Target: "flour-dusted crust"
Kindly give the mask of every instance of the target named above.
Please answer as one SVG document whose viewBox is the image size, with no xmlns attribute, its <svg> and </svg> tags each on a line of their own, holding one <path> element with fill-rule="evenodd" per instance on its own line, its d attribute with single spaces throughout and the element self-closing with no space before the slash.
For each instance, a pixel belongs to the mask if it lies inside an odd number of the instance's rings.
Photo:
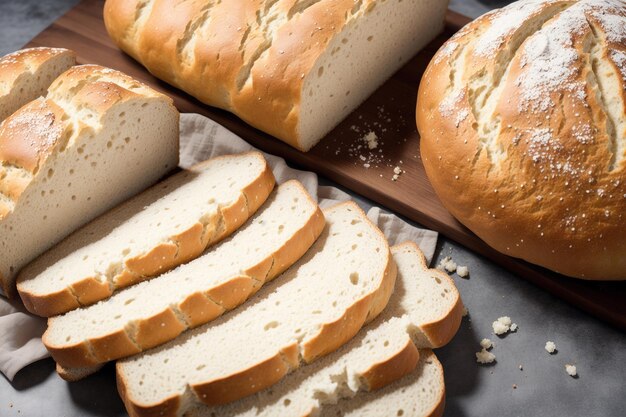
<svg viewBox="0 0 626 417">
<path fill-rule="evenodd" d="M 53 81 L 45 96 L 28 103 L 13 114 L 0 125 L 0 241 L 4 256 L 0 261 L 0 275 L 4 294 L 14 296 L 16 275 L 25 265 L 68 234 L 111 207 L 149 186 L 165 173 L 175 167 L 178 159 L 178 113 L 170 99 L 120 72 L 93 65 L 73 66 Z M 142 118 L 151 124 L 139 129 Z M 152 148 L 147 147 L 147 136 L 151 137 Z M 59 303 L 69 303 L 66 296 Z"/>
<path fill-rule="evenodd" d="M 226 1 L 204 0 L 107 0 L 104 9 L 104 21 L 109 34 L 118 46 L 141 63 L 157 77 L 189 93 L 204 103 L 232 111 L 247 122 L 301 150 L 308 150 L 356 107 L 441 30 L 447 3 L 433 0 L 318 0 L 236 0 Z"/>
<path fill-rule="evenodd" d="M 29 102 L 41 96 L 45 96 L 46 90 L 55 78 L 75 64 L 76 57 L 74 52 L 66 49 L 58 48 L 39 47 L 20 50 L 0 58 L 0 122 Z"/>
<path fill-rule="evenodd" d="M 69 285 L 53 291 L 42 288 L 33 289 L 33 280 L 45 280 L 47 276 L 43 270 L 56 260 L 56 253 L 63 252 L 65 247 L 73 246 L 75 242 L 101 224 L 108 223 L 105 219 L 98 219 L 69 237 L 54 250 L 23 270 L 18 279 L 18 290 L 25 305 L 30 312 L 45 317 L 55 316 L 77 308 L 86 306 L 109 297 L 116 291 L 165 272 L 198 256 L 209 246 L 218 242 L 231 234 L 256 212 L 272 191 L 275 181 L 270 168 L 261 154 L 256 151 L 245 154 L 219 157 L 193 166 L 186 172 L 180 173 L 106 214 L 105 217 L 112 219 L 123 216 L 124 210 L 129 207 L 143 208 L 145 203 L 144 195 L 153 194 L 158 195 L 163 187 L 170 187 L 174 184 L 183 183 L 181 178 L 207 169 L 228 159 L 237 160 L 254 159 L 258 161 L 260 167 L 258 175 L 243 185 L 236 199 L 220 205 L 215 215 L 198 218 L 187 228 L 169 236 L 159 236 L 152 246 L 121 260 L 114 276 L 104 279 L 94 270 L 86 271 L 87 275 L 79 279 L 73 279 Z M 119 253 L 134 237 L 130 231 L 123 239 L 115 242 Z M 178 221 L 175 216 L 171 220 L 163 219 L 165 224 Z M 176 201 L 170 203 L 175 207 Z"/>
<path fill-rule="evenodd" d="M 421 136 L 421 152 L 426 171 L 440 199 L 452 214 L 491 246 L 503 253 L 526 260 L 572 277 L 597 280 L 624 280 L 626 275 L 626 177 L 626 7 L 622 0 L 530 0 L 516 3 L 481 17 L 464 28 L 441 48 L 426 71 L 420 87 L 417 110 L 417 123 Z"/>
</svg>

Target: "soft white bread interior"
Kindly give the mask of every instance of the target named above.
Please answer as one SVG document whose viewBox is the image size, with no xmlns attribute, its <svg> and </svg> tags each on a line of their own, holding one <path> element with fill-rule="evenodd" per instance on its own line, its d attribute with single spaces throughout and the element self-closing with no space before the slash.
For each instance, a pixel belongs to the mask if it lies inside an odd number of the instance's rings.
<svg viewBox="0 0 626 417">
<path fill-rule="evenodd" d="M 162 347 L 117 362 L 119 392 L 131 415 L 182 414 L 196 402 L 216 405 L 231 402 L 261 390 L 277 382 L 304 362 L 309 363 L 337 349 L 353 337 L 363 325 L 376 317 L 385 306 L 391 294 L 397 271 L 385 238 L 356 204 L 349 202 L 325 210 L 326 226 L 320 237 L 303 258 L 272 283 L 267 285 L 248 303 L 211 323 L 189 332 Z"/>
<path fill-rule="evenodd" d="M 73 67 L 56 79 L 49 89 L 46 97 L 31 102 L 6 119 L 0 127 L 0 282 L 5 295 L 13 295 L 15 290 L 15 276 L 26 264 L 79 227 L 111 208 L 146 188 L 176 166 L 178 161 L 179 115 L 170 99 L 121 73 L 101 67 L 88 65 Z"/>
<path fill-rule="evenodd" d="M 389 412 L 390 407 L 398 407 L 408 416 L 427 416 L 429 411 L 443 406 L 443 377 L 424 376 L 422 367 L 427 366 L 441 375 L 441 367 L 428 348 L 439 347 L 449 342 L 459 328 L 462 314 L 462 303 L 457 289 L 448 275 L 438 270 L 428 269 L 419 248 L 412 242 L 394 246 L 392 252 L 398 268 L 395 290 L 386 308 L 377 319 L 362 329 L 356 337 L 335 352 L 307 366 L 300 368 L 274 386 L 242 400 L 224 406 L 211 408 L 198 403 L 191 407 L 186 416 L 256 417 L 325 415 L 334 416 L 336 410 L 357 410 L 366 407 L 379 410 L 376 399 L 396 397 L 408 387 L 419 387 L 407 394 L 403 400 L 387 402 L 385 411 L 372 416 L 396 415 L 396 410 Z M 364 392 L 378 390 L 403 377 L 410 373 L 409 377 L 389 388 L 371 393 Z M 337 407 L 330 406 L 339 402 Z"/>
<path fill-rule="evenodd" d="M 105 5 L 104 18 L 109 35 L 118 46 L 136 59 L 159 78 L 187 92 L 207 104 L 227 109 L 252 125 L 306 152 L 442 30 L 448 0 L 260 0 L 200 1 L 108 0 Z"/>
<path fill-rule="evenodd" d="M 110 297 L 114 291 L 167 271 L 198 256 L 210 245 L 230 234 L 253 214 L 267 198 L 276 183 L 269 167 L 260 152 L 214 158 L 175 175 L 110 211 L 76 232 L 32 263 L 19 274 L 17 288 L 26 307 L 32 313 L 47 317 L 60 314 Z"/>
<path fill-rule="evenodd" d="M 277 188 L 257 214 L 231 237 L 214 247 L 198 258 L 170 272 L 122 291 L 107 300 L 89 307 L 72 311 L 62 316 L 51 318 L 43 338 L 44 343 L 56 361 L 65 368 L 90 366 L 138 353 L 171 340 L 187 329 L 206 323 L 244 302 L 266 282 L 271 280 L 299 259 L 317 239 L 325 225 L 323 213 L 298 181 L 288 181 Z"/>
<path fill-rule="evenodd" d="M 66 49 L 41 47 L 20 50 L 0 58 L 0 122 L 24 105 L 37 98 L 45 95 L 48 88 L 56 78 L 76 63 L 75 53 Z"/>
</svg>

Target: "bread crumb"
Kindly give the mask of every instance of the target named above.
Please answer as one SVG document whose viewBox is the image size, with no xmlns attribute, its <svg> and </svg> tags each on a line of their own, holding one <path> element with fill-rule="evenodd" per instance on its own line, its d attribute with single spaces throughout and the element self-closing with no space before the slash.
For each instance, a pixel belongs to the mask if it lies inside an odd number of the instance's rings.
<svg viewBox="0 0 626 417">
<path fill-rule="evenodd" d="M 468 277 L 469 273 L 468 268 L 467 266 L 457 266 L 456 271 L 456 272 L 459 277 L 464 278 Z"/>
<path fill-rule="evenodd" d="M 396 166 L 393 171 L 394 171 L 395 174 L 400 175 L 402 172 L 401 168 L 398 166 Z"/>
<path fill-rule="evenodd" d="M 399 177 L 399 175 L 398 174 L 394 174 L 392 177 L 392 181 L 397 181 Z"/>
<path fill-rule="evenodd" d="M 493 347 L 493 344 L 491 340 L 486 338 L 483 338 L 480 343 L 481 347 L 488 350 L 489 349 Z"/>
<path fill-rule="evenodd" d="M 517 385 L 515 384 L 513 384 L 512 387 L 513 389 L 517 389 Z"/>
<path fill-rule="evenodd" d="M 457 269 L 457 264 L 448 256 L 441 260 L 438 266 L 437 265 L 437 269 L 444 270 L 450 273 L 454 273 Z"/>
<path fill-rule="evenodd" d="M 518 328 L 518 325 L 516 323 L 512 323 L 510 327 L 510 331 L 512 332 L 516 332 Z"/>
<path fill-rule="evenodd" d="M 547 341 L 545 345 L 545 350 L 551 354 L 555 353 L 557 349 L 555 343 L 551 341 Z"/>
<path fill-rule="evenodd" d="M 469 315 L 469 311 L 464 305 L 462 312 L 462 317 L 465 317 Z"/>
<path fill-rule="evenodd" d="M 492 323 L 492 326 L 493 330 L 496 335 L 501 335 L 506 333 L 510 331 L 511 329 L 511 325 L 512 323 L 510 317 L 506 316 L 504 316 L 497 319 L 497 320 Z"/>
<path fill-rule="evenodd" d="M 490 352 L 489 352 L 484 348 L 479 352 L 475 353 L 476 357 L 476 361 L 481 364 L 487 364 L 492 363 L 494 362 L 496 358 L 494 354 Z"/>
<path fill-rule="evenodd" d="M 375 149 L 378 147 L 378 137 L 374 131 L 369 131 L 366 135 L 361 138 L 362 140 L 366 142 L 368 147 L 370 150 Z"/>
<path fill-rule="evenodd" d="M 520 363 L 519 368 L 520 369 L 518 370 L 523 371 L 523 367 Z"/>
<path fill-rule="evenodd" d="M 577 370 L 575 365 L 567 364 L 566 363 L 565 368 L 566 372 L 572 377 L 576 377 L 577 375 Z"/>
</svg>

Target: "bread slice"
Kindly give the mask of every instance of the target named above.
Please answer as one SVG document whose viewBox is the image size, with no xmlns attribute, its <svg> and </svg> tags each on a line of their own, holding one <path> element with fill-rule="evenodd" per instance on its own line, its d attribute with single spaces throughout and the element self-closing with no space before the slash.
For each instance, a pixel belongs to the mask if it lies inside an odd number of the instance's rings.
<svg viewBox="0 0 626 417">
<path fill-rule="evenodd" d="M 275 183 L 274 177 L 261 153 L 251 153 L 219 157 L 197 165 L 189 170 L 181 172 L 112 210 L 70 236 L 54 248 L 23 269 L 18 278 L 17 288 L 26 307 L 32 313 L 47 317 L 60 314 L 110 297 L 114 291 L 167 271 L 198 256 L 209 246 L 233 232 L 253 214 L 268 197 Z"/>
<path fill-rule="evenodd" d="M 45 97 L 31 102 L 10 116 L 0 127 L 0 262 L 0 283 L 5 295 L 14 295 L 16 274 L 28 263 L 82 225 L 148 187 L 178 164 L 179 115 L 169 98 L 119 72 L 91 65 L 73 67 L 54 81 Z"/>
<path fill-rule="evenodd" d="M 424 349 L 420 351 L 419 361 L 414 372 L 400 380 L 380 390 L 361 394 L 351 399 L 342 400 L 337 404 L 324 408 L 319 415 L 323 417 L 369 417 L 392 416 L 423 417 L 439 417 L 443 415 L 445 403 L 445 388 L 443 367 L 432 350 Z"/>
<path fill-rule="evenodd" d="M 136 59 L 159 78 L 187 92 L 204 103 L 229 110 L 250 124 L 306 152 L 356 108 L 386 80 L 442 30 L 448 1 L 438 0 L 268 0 L 264 1 L 234 0 L 224 1 L 200 0 L 193 1 L 107 0 L 104 9 L 104 20 L 108 33 L 117 45 Z"/>
<path fill-rule="evenodd" d="M 307 251 L 321 233 L 324 226 L 324 218 L 321 211 L 298 181 L 289 181 L 280 186 L 255 216 L 232 236 L 197 259 L 170 272 L 117 293 L 110 299 L 87 308 L 75 310 L 64 315 L 50 319 L 43 341 L 55 360 L 64 368 L 91 366 L 137 353 L 171 340 L 187 329 L 198 326 L 212 320 L 243 302 L 266 282 L 272 279 L 294 263 Z"/>
<path fill-rule="evenodd" d="M 268 285 L 249 303 L 212 323 L 191 331 L 172 342 L 153 350 L 118 362 L 117 366 L 119 391 L 131 415 L 182 414 L 195 397 L 208 404 L 228 403 L 254 393 L 276 383 L 304 362 L 309 363 L 335 350 L 351 339 L 364 324 L 374 319 L 386 305 L 393 289 L 396 271 L 386 239 L 354 202 L 347 202 L 325 210 L 326 226 L 320 237 L 306 255 L 274 282 Z"/>
<path fill-rule="evenodd" d="M 380 416 L 396 415 L 395 407 L 403 409 L 406 416 L 429 415 L 423 411 L 436 410 L 443 405 L 443 379 L 440 365 L 428 349 L 443 346 L 454 336 L 460 325 L 462 313 L 462 302 L 453 282 L 444 272 L 427 268 L 423 256 L 417 246 L 412 242 L 395 246 L 391 249 L 398 268 L 395 290 L 384 312 L 342 348 L 312 364 L 298 370 L 273 387 L 237 402 L 219 407 L 205 407 L 198 398 L 189 397 L 186 416 L 257 417 L 289 416 L 296 417 L 315 415 L 336 416 L 335 412 L 341 410 L 357 416 L 356 410 L 379 410 L 378 414 L 362 414 Z M 384 390 L 371 393 L 362 392 L 380 389 L 412 372 L 417 364 L 418 372 Z M 399 400 L 397 392 L 409 386 L 419 388 L 406 395 L 405 399 Z M 378 408 L 378 398 L 396 398 L 386 404 L 385 413 Z M 436 373 L 437 377 L 419 375 L 421 366 Z M 329 407 L 342 398 L 353 398 L 334 407 Z M 421 410 L 414 414 L 411 410 Z"/>
<path fill-rule="evenodd" d="M 76 63 L 75 53 L 66 49 L 43 47 L 39 48 L 30 48 L 17 51 L 0 58 L 0 122 L 5 119 L 24 105 L 37 98 L 45 95 L 48 88 L 56 78 Z"/>
</svg>

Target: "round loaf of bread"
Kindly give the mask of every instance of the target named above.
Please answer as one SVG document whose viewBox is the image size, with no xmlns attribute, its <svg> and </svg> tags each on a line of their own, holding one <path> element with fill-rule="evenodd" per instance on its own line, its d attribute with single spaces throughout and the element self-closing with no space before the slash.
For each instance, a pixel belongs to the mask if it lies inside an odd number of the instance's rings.
<svg viewBox="0 0 626 417">
<path fill-rule="evenodd" d="M 418 97 L 417 122 L 421 138 L 421 155 L 429 179 L 446 208 L 461 222 L 495 249 L 572 277 L 599 280 L 626 280 L 626 2 L 618 0 L 528 0 L 517 2 L 483 16 L 465 27 L 439 50 L 423 77 Z"/>
</svg>

